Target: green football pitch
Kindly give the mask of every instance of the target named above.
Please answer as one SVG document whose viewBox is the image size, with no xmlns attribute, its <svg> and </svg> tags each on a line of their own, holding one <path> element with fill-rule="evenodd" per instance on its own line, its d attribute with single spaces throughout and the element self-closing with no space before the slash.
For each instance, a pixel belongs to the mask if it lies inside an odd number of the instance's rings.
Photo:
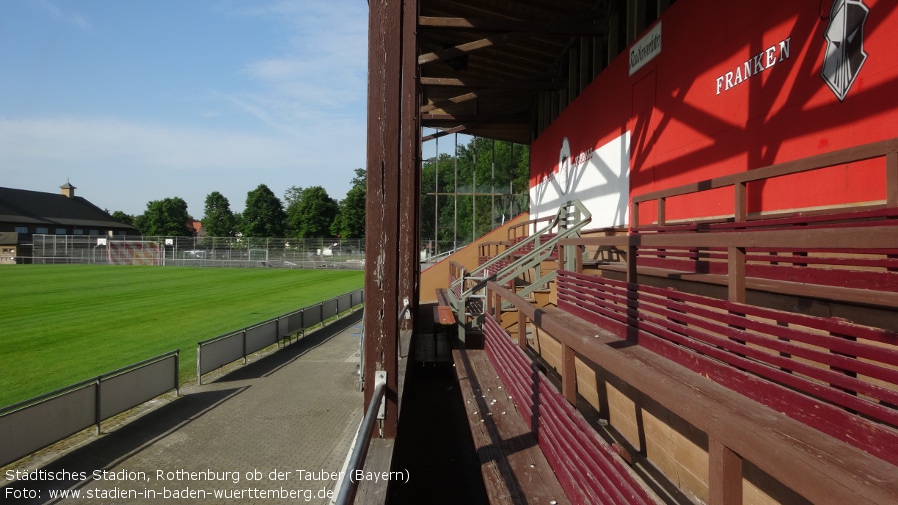
<svg viewBox="0 0 898 505">
<path fill-rule="evenodd" d="M 0 304 L 0 408 L 180 348 L 180 374 L 182 382 L 196 376 L 196 343 L 362 288 L 364 275 L 358 271 L 304 270 L 72 265 L 0 265 L 0 284 L 5 298 Z"/>
</svg>

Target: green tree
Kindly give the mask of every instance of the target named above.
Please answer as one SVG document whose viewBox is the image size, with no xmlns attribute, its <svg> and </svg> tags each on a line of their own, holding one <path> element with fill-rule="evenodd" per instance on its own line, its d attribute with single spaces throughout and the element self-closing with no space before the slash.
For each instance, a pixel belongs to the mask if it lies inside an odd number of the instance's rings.
<svg viewBox="0 0 898 505">
<path fill-rule="evenodd" d="M 365 236 L 366 225 L 365 221 L 366 213 L 366 171 L 358 167 L 355 171 L 356 176 L 352 180 L 352 186 L 345 198 L 339 204 L 339 212 L 332 229 L 333 234 L 342 238 L 361 238 Z"/>
<path fill-rule="evenodd" d="M 304 189 L 302 187 L 292 186 L 285 191 L 284 199 L 286 206 L 286 235 L 292 237 L 298 237 L 301 226 L 301 217 L 296 210 L 299 207 Z"/>
<path fill-rule="evenodd" d="M 231 237 L 236 235 L 237 227 L 237 218 L 231 210 L 228 199 L 215 190 L 206 197 L 205 202 L 204 216 L 202 222 L 208 236 L 215 237 Z"/>
<path fill-rule="evenodd" d="M 468 144 L 458 144 L 457 157 L 442 152 L 438 158 L 427 159 L 423 162 L 421 207 L 422 211 L 422 238 L 425 243 L 437 239 L 437 248 L 442 251 L 469 243 L 529 208 L 529 148 L 525 146 L 483 138 L 473 138 Z"/>
<path fill-rule="evenodd" d="M 240 229 L 244 237 L 284 237 L 286 215 L 282 203 L 265 184 L 260 184 L 256 189 L 248 192 L 245 209 L 242 215 Z"/>
<path fill-rule="evenodd" d="M 135 218 L 134 225 L 144 236 L 189 236 L 193 234 L 186 224 L 191 218 L 187 211 L 187 203 L 179 197 L 173 197 L 149 202 L 145 213 Z"/>
<path fill-rule="evenodd" d="M 329 196 L 324 188 L 320 186 L 313 186 L 302 190 L 298 198 L 295 198 L 288 209 L 288 220 L 292 235 L 301 238 L 318 238 L 331 236 L 332 225 L 339 211 L 339 204 Z"/>
<path fill-rule="evenodd" d="M 125 212 L 116 210 L 118 211 L 111 212 L 111 216 L 116 220 L 124 224 L 130 225 L 134 224 L 135 217 L 127 214 Z"/>
</svg>

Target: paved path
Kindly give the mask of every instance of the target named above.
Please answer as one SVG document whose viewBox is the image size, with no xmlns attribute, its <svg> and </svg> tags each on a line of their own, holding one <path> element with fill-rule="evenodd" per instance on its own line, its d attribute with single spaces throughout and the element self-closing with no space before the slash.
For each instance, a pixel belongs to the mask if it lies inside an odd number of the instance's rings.
<svg viewBox="0 0 898 505">
<path fill-rule="evenodd" d="M 356 370 L 359 360 L 358 313 L 311 334 L 296 343 L 207 384 L 182 391 L 182 396 L 133 422 L 100 437 L 39 469 L 46 479 L 39 481 L 20 480 L 0 489 L 0 503 L 65 504 L 199 503 L 204 504 L 260 503 L 265 504 L 328 503 L 324 495 L 335 488 L 331 474 L 339 471 L 363 413 L 363 398 L 358 389 Z M 53 499 L 50 493 L 62 490 L 80 493 L 80 498 Z M 38 499 L 19 499 L 25 489 L 34 490 Z"/>
</svg>

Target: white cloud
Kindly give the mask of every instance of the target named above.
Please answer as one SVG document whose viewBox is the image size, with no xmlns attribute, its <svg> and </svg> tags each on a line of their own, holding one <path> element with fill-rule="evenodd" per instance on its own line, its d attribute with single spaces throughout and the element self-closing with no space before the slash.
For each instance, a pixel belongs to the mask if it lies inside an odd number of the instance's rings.
<svg viewBox="0 0 898 505">
<path fill-rule="evenodd" d="M 364 123 L 367 62 L 367 5 L 356 0 L 342 0 L 329 2 L 283 1 L 237 11 L 238 15 L 267 18 L 286 27 L 289 41 L 280 53 L 259 58 L 246 64 L 242 72 L 260 87 L 256 92 L 224 93 L 232 103 L 266 123 L 276 125 L 284 131 L 298 131 L 321 119 L 351 117 Z"/>
<path fill-rule="evenodd" d="M 56 4 L 47 0 L 40 0 L 36 5 L 43 11 L 48 14 L 53 18 L 66 24 L 74 26 L 85 31 L 90 31 L 92 27 L 91 24 L 86 17 L 79 13 L 69 12 L 64 10 Z"/>
<path fill-rule="evenodd" d="M 280 197 L 289 186 L 324 186 L 333 198 L 341 199 L 348 189 L 354 168 L 364 166 L 364 144 L 347 143 L 347 138 L 364 139 L 364 124 L 336 121 L 319 125 L 315 131 L 300 135 L 263 135 L 155 124 L 145 124 L 105 118 L 45 118 L 13 120 L 0 117 L 0 185 L 49 192 L 70 177 L 73 184 L 93 189 L 93 195 L 102 195 L 101 199 L 88 198 L 102 207 L 140 214 L 147 202 L 175 195 L 183 197 L 194 214 L 201 215 L 204 197 L 213 191 L 220 191 L 231 199 L 232 208 L 240 211 L 245 194 L 261 183 L 266 184 Z"/>
<path fill-rule="evenodd" d="M 0 162 L 5 166 L 15 166 L 24 162 L 31 163 L 128 162 L 161 169 L 184 170 L 203 168 L 225 168 L 245 166 L 251 162 L 252 166 L 283 165 L 284 157 L 296 154 L 295 149 L 287 144 L 268 138 L 245 134 L 134 123 L 115 119 L 77 118 L 47 118 L 8 120 L 0 118 Z"/>
</svg>

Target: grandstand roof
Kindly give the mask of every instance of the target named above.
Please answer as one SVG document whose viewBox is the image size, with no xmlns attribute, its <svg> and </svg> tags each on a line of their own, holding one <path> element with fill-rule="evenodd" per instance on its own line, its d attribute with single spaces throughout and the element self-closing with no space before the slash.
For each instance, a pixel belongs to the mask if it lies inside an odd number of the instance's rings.
<svg viewBox="0 0 898 505">
<path fill-rule="evenodd" d="M 420 4 L 417 39 L 421 49 L 418 56 L 422 101 L 420 118 L 423 126 L 449 133 L 455 132 L 526 144 L 532 141 L 535 112 L 549 103 L 539 98 L 554 94 L 555 109 L 559 102 L 558 93 L 574 96 L 577 92 L 569 90 L 582 63 L 573 61 L 569 54 L 573 46 L 580 50 L 581 39 L 608 37 L 609 19 L 617 19 L 617 3 L 606 0 L 522 0 L 511 2 L 472 0 L 423 0 Z M 590 62 L 590 77 L 599 70 Z M 577 72 L 570 73 L 573 65 Z"/>
<path fill-rule="evenodd" d="M 75 196 L 69 197 L 56 193 L 49 193 L 0 187 L 0 223 L 14 223 L 22 225 L 72 226 L 112 228 L 122 230 L 135 230 L 132 226 L 119 222 L 106 212 L 82 197 Z"/>
</svg>

